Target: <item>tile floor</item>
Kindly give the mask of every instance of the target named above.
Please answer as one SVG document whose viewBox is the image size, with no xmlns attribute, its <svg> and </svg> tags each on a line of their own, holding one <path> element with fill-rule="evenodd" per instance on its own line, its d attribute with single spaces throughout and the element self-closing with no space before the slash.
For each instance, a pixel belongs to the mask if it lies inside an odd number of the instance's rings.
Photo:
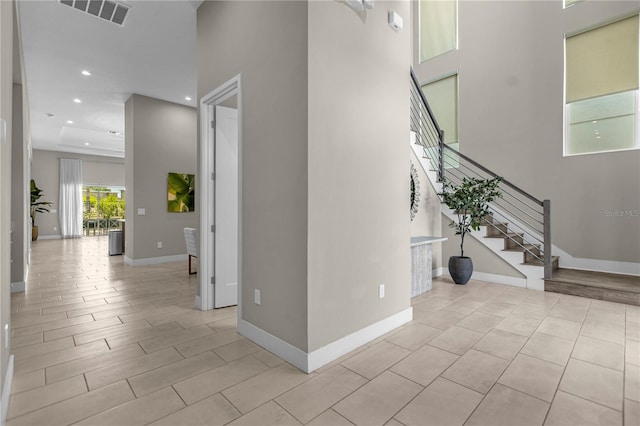
<svg viewBox="0 0 640 426">
<path fill-rule="evenodd" d="M 133 268 L 124 265 L 121 256 L 107 257 L 106 236 L 75 240 L 40 240 L 33 245 L 32 264 L 26 293 L 12 295 L 13 352 L 15 356 L 15 373 L 7 425 L 277 425 L 589 425 L 640 425 L 640 308 L 631 306 L 475 281 L 459 287 L 444 279 L 434 280 L 434 290 L 413 300 L 414 321 L 307 376 L 235 332 L 236 308 L 201 312 L 192 308 L 198 278 L 187 275 L 187 262 Z"/>
</svg>

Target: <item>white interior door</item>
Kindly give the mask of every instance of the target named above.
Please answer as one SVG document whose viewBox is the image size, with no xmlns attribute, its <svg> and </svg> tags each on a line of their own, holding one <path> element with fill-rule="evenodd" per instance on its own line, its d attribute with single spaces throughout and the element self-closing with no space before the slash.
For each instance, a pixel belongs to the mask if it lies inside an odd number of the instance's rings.
<svg viewBox="0 0 640 426">
<path fill-rule="evenodd" d="M 214 196 L 214 292 L 214 309 L 238 304 L 238 300 L 238 137 L 238 117 L 236 109 L 219 106 L 215 106 L 215 130 L 214 155 L 215 173 Z"/>
</svg>

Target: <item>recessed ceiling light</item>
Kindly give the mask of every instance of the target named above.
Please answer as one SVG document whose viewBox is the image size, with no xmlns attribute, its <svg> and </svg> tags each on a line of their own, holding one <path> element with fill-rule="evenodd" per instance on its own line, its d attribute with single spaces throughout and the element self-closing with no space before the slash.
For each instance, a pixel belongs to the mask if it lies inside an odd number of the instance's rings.
<svg viewBox="0 0 640 426">
<path fill-rule="evenodd" d="M 82 75 L 87 76 L 91 76 L 91 72 L 88 71 L 88 70 L 84 70 L 80 73 L 82 73 Z"/>
<path fill-rule="evenodd" d="M 73 102 L 78 103 L 82 103 L 82 101 L 80 99 L 76 98 L 73 100 Z"/>
<path fill-rule="evenodd" d="M 186 95 L 185 100 L 190 101 L 192 100 L 192 98 L 188 96 L 187 97 Z"/>
<path fill-rule="evenodd" d="M 91 144 L 89 142 L 85 142 L 84 144 L 85 146 L 89 146 Z"/>
<path fill-rule="evenodd" d="M 67 122 L 66 120 L 67 124 L 73 124 L 75 123 L 71 120 L 67 120 Z"/>
<path fill-rule="evenodd" d="M 597 120 L 593 120 L 592 123 L 595 123 L 593 124 L 597 123 Z"/>
</svg>

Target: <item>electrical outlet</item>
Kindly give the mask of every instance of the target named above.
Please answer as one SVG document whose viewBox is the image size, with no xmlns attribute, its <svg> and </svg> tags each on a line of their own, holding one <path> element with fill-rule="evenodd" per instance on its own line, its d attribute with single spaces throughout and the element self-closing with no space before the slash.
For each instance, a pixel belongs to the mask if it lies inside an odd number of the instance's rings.
<svg viewBox="0 0 640 426">
<path fill-rule="evenodd" d="M 158 249 L 162 249 L 162 242 L 160 241 L 158 242 L 157 243 L 157 247 Z"/>
<path fill-rule="evenodd" d="M 257 305 L 261 305 L 261 294 L 260 290 L 256 289 L 254 291 L 254 303 Z"/>
<path fill-rule="evenodd" d="M 378 289 L 378 293 L 379 299 L 381 299 L 385 297 L 385 286 L 384 284 L 380 284 Z"/>
</svg>

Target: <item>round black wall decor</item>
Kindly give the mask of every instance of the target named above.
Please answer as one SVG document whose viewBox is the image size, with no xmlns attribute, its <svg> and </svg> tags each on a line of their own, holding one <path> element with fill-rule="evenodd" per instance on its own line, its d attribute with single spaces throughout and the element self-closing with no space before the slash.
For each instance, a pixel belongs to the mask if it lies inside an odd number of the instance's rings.
<svg viewBox="0 0 640 426">
<path fill-rule="evenodd" d="M 411 161 L 410 174 L 410 215 L 411 221 L 413 221 L 418 211 L 419 200 L 420 198 L 420 185 L 417 171 L 413 163 Z"/>
</svg>

